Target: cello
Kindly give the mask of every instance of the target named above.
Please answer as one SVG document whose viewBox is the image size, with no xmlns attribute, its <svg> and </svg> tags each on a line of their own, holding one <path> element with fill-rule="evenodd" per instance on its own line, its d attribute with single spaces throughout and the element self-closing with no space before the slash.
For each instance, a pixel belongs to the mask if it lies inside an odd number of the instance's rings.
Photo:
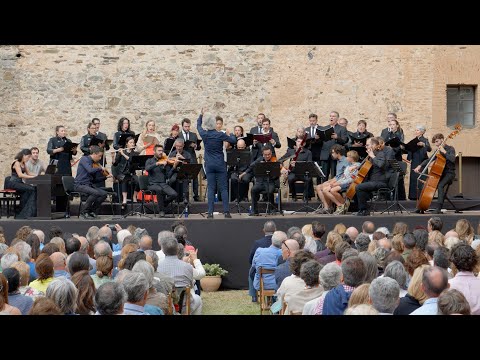
<svg viewBox="0 0 480 360">
<path fill-rule="evenodd" d="M 426 180 L 418 180 L 424 184 L 424 185 L 419 198 L 417 201 L 417 209 L 424 211 L 428 210 L 438 186 L 441 177 L 446 164 L 446 158 L 439 152 L 440 148 L 445 144 L 447 140 L 452 138 L 456 136 L 462 129 L 460 124 L 457 124 L 454 131 L 447 136 L 431 157 L 429 161 L 422 172 L 419 176 L 419 179 L 422 176 L 427 176 Z M 432 165 L 428 174 L 426 174 L 428 167 L 432 162 Z"/>
<path fill-rule="evenodd" d="M 356 186 L 364 181 L 373 164 L 370 160 L 370 156 L 367 156 L 363 161 L 361 164 L 356 176 L 352 183 L 350 185 L 346 193 L 346 198 L 352 200 L 355 195 L 356 191 Z"/>
</svg>

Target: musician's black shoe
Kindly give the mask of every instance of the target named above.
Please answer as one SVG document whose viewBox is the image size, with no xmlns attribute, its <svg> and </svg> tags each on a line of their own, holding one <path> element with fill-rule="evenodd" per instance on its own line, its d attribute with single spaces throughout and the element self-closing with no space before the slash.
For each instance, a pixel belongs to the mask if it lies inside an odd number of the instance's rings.
<svg viewBox="0 0 480 360">
<path fill-rule="evenodd" d="M 442 214 L 442 213 L 441 209 L 435 209 L 433 212 L 433 214 Z"/>
<path fill-rule="evenodd" d="M 292 195 L 291 200 L 294 202 L 298 201 L 297 200 L 296 195 Z"/>
<path fill-rule="evenodd" d="M 424 211 L 419 209 L 416 209 L 414 212 L 418 214 L 424 214 Z"/>
<path fill-rule="evenodd" d="M 208 213 L 207 218 L 208 219 L 213 219 L 214 218 L 213 213 Z"/>
<path fill-rule="evenodd" d="M 194 196 L 193 199 L 195 202 L 199 202 L 200 200 L 199 201 L 199 196 Z"/>
<path fill-rule="evenodd" d="M 253 212 L 248 215 L 250 216 L 259 216 L 259 213 L 257 212 Z"/>
<path fill-rule="evenodd" d="M 227 213 L 224 213 L 224 217 L 227 218 L 232 218 L 231 214 L 229 212 L 225 212 Z"/>
<path fill-rule="evenodd" d="M 163 218 L 164 216 L 165 218 L 165 212 L 164 211 L 160 211 L 159 213 L 159 217 Z"/>
<path fill-rule="evenodd" d="M 359 210 L 356 215 L 359 216 L 370 216 L 370 212 L 367 210 Z"/>
<path fill-rule="evenodd" d="M 92 217 L 91 217 L 89 213 L 85 212 L 83 212 L 79 215 L 82 217 L 87 220 L 90 220 L 94 218 Z"/>
<path fill-rule="evenodd" d="M 92 211 L 93 212 L 89 212 L 89 214 L 93 219 L 97 218 L 97 214 L 96 213 Z"/>
</svg>

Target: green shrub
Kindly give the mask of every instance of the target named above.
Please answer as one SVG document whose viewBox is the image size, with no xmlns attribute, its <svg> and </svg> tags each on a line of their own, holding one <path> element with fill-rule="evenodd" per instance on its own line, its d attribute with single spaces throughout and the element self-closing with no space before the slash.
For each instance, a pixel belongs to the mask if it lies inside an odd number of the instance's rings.
<svg viewBox="0 0 480 360">
<path fill-rule="evenodd" d="M 229 273 L 225 270 L 221 268 L 219 264 L 209 264 L 207 263 L 202 266 L 204 267 L 206 274 L 206 276 L 223 276 Z"/>
</svg>

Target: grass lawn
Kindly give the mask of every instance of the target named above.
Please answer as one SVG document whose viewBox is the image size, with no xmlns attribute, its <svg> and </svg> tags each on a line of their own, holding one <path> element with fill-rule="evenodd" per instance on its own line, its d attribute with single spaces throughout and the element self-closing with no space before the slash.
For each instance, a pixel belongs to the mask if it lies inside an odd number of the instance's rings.
<svg viewBox="0 0 480 360">
<path fill-rule="evenodd" d="M 227 291 L 207 292 L 202 291 L 201 295 L 203 302 L 202 315 L 259 315 L 260 312 L 258 303 L 253 303 L 250 296 L 248 294 L 248 290 L 231 290 Z"/>
</svg>

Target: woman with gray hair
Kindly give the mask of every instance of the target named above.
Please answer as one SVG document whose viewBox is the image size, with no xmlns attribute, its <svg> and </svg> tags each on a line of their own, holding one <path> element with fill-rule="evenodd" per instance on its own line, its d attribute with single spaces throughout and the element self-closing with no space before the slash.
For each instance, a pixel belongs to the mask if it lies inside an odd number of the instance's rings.
<svg viewBox="0 0 480 360">
<path fill-rule="evenodd" d="M 409 150 L 407 159 L 411 161 L 410 168 L 410 179 L 408 199 L 413 200 L 417 200 L 417 195 L 419 196 L 421 192 L 423 187 L 423 183 L 418 183 L 418 191 L 417 188 L 417 181 L 419 174 L 412 171 L 426 159 L 428 159 L 427 153 L 431 151 L 432 149 L 427 138 L 423 136 L 426 130 L 425 125 L 417 125 L 415 129 L 415 137 L 412 141 L 416 139 L 417 141 L 415 145 L 417 146 Z"/>
<path fill-rule="evenodd" d="M 46 297 L 54 301 L 55 303 L 61 310 L 65 315 L 74 315 L 77 307 L 77 303 L 78 291 L 73 282 L 69 280 L 64 277 L 59 277 L 53 281 L 49 284 L 46 290 Z"/>
<path fill-rule="evenodd" d="M 201 113 L 197 121 L 197 129 L 204 142 L 205 168 L 208 186 L 207 190 L 208 194 L 208 214 L 207 218 L 213 218 L 214 206 L 214 201 L 215 187 L 220 192 L 222 197 L 224 214 L 225 218 L 231 218 L 229 210 L 229 199 L 227 187 L 227 171 L 226 164 L 224 160 L 223 149 L 223 142 L 227 141 L 232 144 L 236 144 L 236 139 L 234 135 L 230 135 L 229 131 L 224 132 L 216 130 L 216 119 L 211 115 L 207 116 L 205 120 L 205 126 L 206 130 L 202 128 L 203 116 L 204 112 L 202 107 Z"/>
</svg>

